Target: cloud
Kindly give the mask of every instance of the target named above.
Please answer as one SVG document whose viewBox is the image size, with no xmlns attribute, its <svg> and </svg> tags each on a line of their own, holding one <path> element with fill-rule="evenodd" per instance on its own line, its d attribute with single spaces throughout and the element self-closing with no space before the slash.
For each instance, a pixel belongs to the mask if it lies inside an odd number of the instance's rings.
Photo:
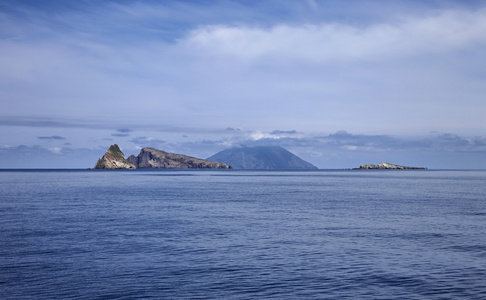
<svg viewBox="0 0 486 300">
<path fill-rule="evenodd" d="M 269 132 L 270 133 L 264 131 L 258 130 L 254 131 L 252 131 L 246 134 L 246 137 L 250 139 L 248 140 L 255 141 L 265 141 L 283 139 L 290 135 L 290 136 L 295 135 L 298 133 L 296 130 L 285 131 L 281 130 L 276 130 Z"/>
<path fill-rule="evenodd" d="M 122 129 L 117 129 L 117 132 L 123 133 L 127 133 L 132 131 L 131 129 L 125 128 L 120 128 Z"/>
<path fill-rule="evenodd" d="M 275 130 L 269 133 L 272 135 L 290 135 L 295 134 L 298 132 L 295 130 L 291 130 L 287 131 L 281 130 Z"/>
<path fill-rule="evenodd" d="M 129 142 L 139 145 L 144 146 L 153 145 L 157 145 L 164 144 L 167 142 L 163 140 L 150 137 L 138 136 L 140 137 L 136 137 L 129 140 Z"/>
<path fill-rule="evenodd" d="M 444 152 L 486 152 L 486 138 L 480 136 L 476 136 L 472 138 L 465 138 L 453 133 L 437 133 L 430 136 L 411 138 L 386 135 L 351 134 L 343 130 L 337 132 L 326 136 L 320 135 L 315 136 L 287 137 L 276 139 L 262 132 L 258 132 L 258 140 L 251 135 L 248 139 L 235 141 L 234 144 L 244 144 L 248 146 L 265 145 L 280 146 L 294 148 L 304 148 L 337 151 L 345 150 L 346 151 L 385 152 L 405 152 L 409 151 L 418 152 L 429 152 L 433 151 Z"/>
<path fill-rule="evenodd" d="M 60 136 L 54 135 L 56 136 L 41 136 L 37 137 L 37 139 L 44 140 L 65 140 L 65 138 Z"/>
<path fill-rule="evenodd" d="M 69 119 L 54 117 L 46 117 L 16 116 L 0 115 L 0 126 L 30 127 L 33 128 L 74 128 L 101 130 L 116 130 L 118 133 L 111 134 L 115 136 L 127 136 L 117 134 L 127 134 L 135 130 L 142 131 L 140 130 L 170 133 L 191 133 L 200 134 L 204 133 L 209 134 L 218 134 L 223 133 L 227 130 L 219 129 L 185 126 L 186 127 L 161 124 L 154 124 L 150 122 L 149 123 L 139 120 L 129 124 L 133 129 L 116 129 L 121 123 L 126 125 L 127 121 L 122 119 L 114 121 L 101 117 L 97 118 L 75 119 L 69 118 Z"/>
<path fill-rule="evenodd" d="M 442 53 L 461 49 L 478 43 L 484 45 L 486 41 L 486 9 L 475 11 L 448 10 L 419 17 L 405 17 L 401 20 L 393 22 L 373 24 L 365 27 L 334 23 L 294 25 L 281 24 L 266 28 L 243 26 L 213 25 L 200 27 L 192 31 L 181 42 L 190 48 L 195 49 L 204 55 L 227 56 L 248 60 L 265 59 L 300 60 L 319 63 L 340 61 L 359 60 L 381 60 L 386 57 L 391 58 L 428 53 Z"/>
<path fill-rule="evenodd" d="M 17 116 L 12 116 L 4 115 L 0 120 L 0 126 L 14 126 L 33 127 L 40 128 L 38 127 L 57 128 L 85 128 L 96 127 L 97 124 L 89 124 L 86 122 L 78 122 L 80 123 L 54 118 L 39 117 Z"/>
<path fill-rule="evenodd" d="M 459 151 L 462 152 L 486 152 L 486 137 L 476 136 L 472 138 L 465 138 L 453 133 L 445 133 L 428 140 L 422 141 L 426 146 L 428 143 L 430 148 L 444 151 L 453 152 Z"/>
<path fill-rule="evenodd" d="M 254 141 L 263 140 L 279 139 L 279 137 L 269 133 L 266 133 L 262 131 L 253 131 L 255 132 L 251 132 L 249 135 L 250 140 Z"/>
<path fill-rule="evenodd" d="M 48 150 L 53 153 L 56 154 L 62 154 L 62 148 L 56 147 L 52 147 L 54 148 L 49 148 Z"/>
<path fill-rule="evenodd" d="M 152 130 L 184 133 L 220 131 L 228 124 L 251 130 L 291 127 L 301 132 L 312 126 L 333 130 L 344 127 L 356 130 L 364 123 L 372 131 L 386 126 L 392 131 L 398 128 L 409 128 L 411 119 L 422 120 L 414 125 L 418 127 L 427 122 L 428 130 L 455 130 L 442 124 L 450 107 L 436 103 L 454 101 L 460 95 L 464 104 L 455 117 L 447 123 L 471 128 L 484 110 L 477 99 L 482 93 L 482 80 L 469 79 L 470 72 L 442 72 L 456 60 L 462 69 L 469 64 L 450 57 L 412 62 L 402 60 L 424 53 L 445 53 L 482 43 L 484 10 L 428 10 L 398 18 L 396 12 L 390 17 L 377 17 L 380 13 L 373 13 L 366 22 L 348 21 L 335 17 L 317 17 L 327 9 L 319 2 L 310 9 L 306 5 L 287 1 L 282 4 L 255 4 L 257 8 L 239 3 L 203 5 L 177 1 L 170 4 L 158 5 L 148 2 L 106 4 L 76 9 L 47 12 L 40 9 L 30 13 L 6 16 L 9 25 L 2 30 L 12 39 L 0 43 L 0 65 L 4 66 L 0 80 L 6 80 L 8 89 L 2 89 L 0 97 L 13 100 L 2 112 L 11 119 L 0 118 L 0 124 L 11 126 L 111 129 Z M 362 117 L 384 102 L 393 103 L 379 108 L 385 112 L 381 118 Z M 355 17 L 362 11 L 334 3 L 332 9 L 340 7 L 340 14 L 352 9 Z M 52 106 L 66 119 L 44 117 L 52 114 Z M 446 73 L 465 80 L 442 80 Z M 20 111 L 35 117 L 9 116 Z M 465 60 L 481 61 L 483 54 Z M 389 117 L 396 107 L 402 114 Z M 26 84 L 30 82 L 28 90 L 16 89 Z M 105 119 L 104 110 L 111 113 L 110 120 Z M 171 110 L 160 119 L 160 111 Z M 92 114 L 92 107 L 97 107 L 98 113 Z M 462 116 L 470 116 L 468 125 Z M 389 56 L 388 66 L 382 62 Z M 285 14 L 275 14 L 276 8 Z M 478 81 L 478 87 L 469 86 Z"/>
<path fill-rule="evenodd" d="M 120 137 L 126 137 L 130 136 L 130 134 L 124 133 L 112 133 L 111 136 Z"/>
<path fill-rule="evenodd" d="M 107 149 L 90 149 L 86 148 L 74 149 L 67 147 L 60 148 L 56 147 L 52 148 L 45 148 L 38 145 L 29 146 L 25 145 L 17 145 L 19 146 L 5 147 L 0 147 L 0 168 L 80 168 L 85 169 L 89 167 L 94 167 L 97 159 L 101 157 Z"/>
</svg>

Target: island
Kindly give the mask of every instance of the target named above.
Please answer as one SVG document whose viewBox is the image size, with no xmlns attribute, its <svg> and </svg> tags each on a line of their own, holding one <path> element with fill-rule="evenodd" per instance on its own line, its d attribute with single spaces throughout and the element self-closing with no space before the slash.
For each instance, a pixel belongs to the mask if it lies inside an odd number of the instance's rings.
<svg viewBox="0 0 486 300">
<path fill-rule="evenodd" d="M 358 168 L 353 168 L 354 170 L 373 169 L 414 169 L 425 170 L 428 168 L 422 167 L 413 167 L 396 165 L 384 162 L 382 162 L 377 165 L 371 164 L 362 165 Z"/>
<path fill-rule="evenodd" d="M 136 166 L 126 160 L 125 156 L 117 144 L 115 144 L 110 146 L 106 153 L 97 162 L 94 169 L 136 169 Z"/>
<path fill-rule="evenodd" d="M 224 150 L 208 158 L 208 160 L 222 161 L 230 165 L 235 169 L 260 170 L 316 170 L 319 168 L 304 160 L 287 150 L 279 146 L 256 146 L 252 147 L 248 146 L 242 146 Z"/>
<path fill-rule="evenodd" d="M 230 169 L 231 167 L 224 163 L 211 161 L 192 157 L 180 154 L 170 153 L 152 148 L 142 148 L 138 156 L 132 155 L 126 159 L 125 156 L 117 144 L 110 146 L 107 152 L 99 159 L 94 168 L 99 169 L 165 169 Z"/>
</svg>

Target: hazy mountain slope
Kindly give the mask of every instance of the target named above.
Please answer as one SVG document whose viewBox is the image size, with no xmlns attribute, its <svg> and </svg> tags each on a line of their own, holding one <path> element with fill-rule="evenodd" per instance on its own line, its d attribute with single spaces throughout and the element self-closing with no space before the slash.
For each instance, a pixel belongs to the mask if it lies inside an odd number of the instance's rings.
<svg viewBox="0 0 486 300">
<path fill-rule="evenodd" d="M 206 159 L 216 161 L 220 161 L 232 166 L 235 169 L 318 169 L 315 166 L 305 161 L 283 148 L 276 146 L 259 146 L 257 147 L 242 147 L 227 149 L 220 152 Z"/>
</svg>

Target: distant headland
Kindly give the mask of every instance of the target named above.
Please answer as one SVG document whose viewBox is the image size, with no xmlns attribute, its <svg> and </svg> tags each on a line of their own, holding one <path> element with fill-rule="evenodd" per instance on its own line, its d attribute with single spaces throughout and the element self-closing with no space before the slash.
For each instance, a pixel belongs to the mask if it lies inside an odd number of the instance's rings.
<svg viewBox="0 0 486 300">
<path fill-rule="evenodd" d="M 362 165 L 358 168 L 354 168 L 354 170 L 373 169 L 416 169 L 425 170 L 428 168 L 422 167 L 413 167 L 396 165 L 384 162 L 382 162 L 377 165 L 371 164 Z"/>
</svg>

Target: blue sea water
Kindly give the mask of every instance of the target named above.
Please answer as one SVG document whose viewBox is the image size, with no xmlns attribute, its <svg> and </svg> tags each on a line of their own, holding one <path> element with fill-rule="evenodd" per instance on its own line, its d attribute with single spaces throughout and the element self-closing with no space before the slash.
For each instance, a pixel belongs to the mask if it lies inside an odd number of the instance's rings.
<svg viewBox="0 0 486 300">
<path fill-rule="evenodd" d="M 142 298 L 173 299 L 486 299 L 486 171 L 394 170 L 247 171 L 229 170 L 136 170 L 114 171 L 90 170 L 2 170 L 0 174 L 0 299 L 127 299 Z"/>
</svg>

